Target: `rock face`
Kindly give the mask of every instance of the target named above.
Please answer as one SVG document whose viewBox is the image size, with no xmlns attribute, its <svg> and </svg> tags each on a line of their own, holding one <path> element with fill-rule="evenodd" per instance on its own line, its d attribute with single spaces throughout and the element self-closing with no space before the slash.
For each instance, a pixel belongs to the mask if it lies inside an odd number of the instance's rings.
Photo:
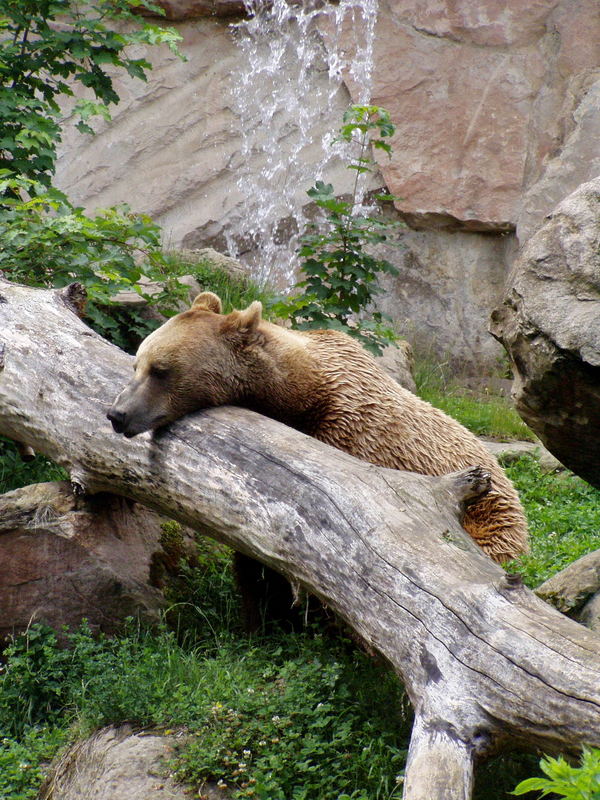
<svg viewBox="0 0 600 800">
<path fill-rule="evenodd" d="M 265 167 L 264 147 L 270 136 L 281 136 L 293 146 L 300 120 L 284 108 L 276 130 L 265 130 L 261 119 L 256 120 L 257 140 L 251 153 L 242 154 L 243 135 L 233 92 L 241 72 L 249 67 L 238 44 L 236 28 L 216 18 L 201 18 L 174 26 L 183 37 L 180 48 L 187 60 L 183 62 L 167 50 L 149 49 L 143 53 L 154 66 L 147 84 L 120 75 L 115 84 L 121 100 L 110 123 L 98 122 L 95 137 L 84 137 L 67 124 L 57 171 L 57 182 L 75 201 L 93 209 L 124 202 L 160 221 L 168 247 L 196 249 L 213 246 L 224 253 L 233 241 L 242 252 L 248 250 L 247 232 L 253 223 L 249 216 L 250 201 L 237 184 L 243 168 L 258 172 Z M 319 142 L 331 129 L 338 126 L 349 101 L 348 93 L 340 92 L 311 119 L 311 138 L 315 143 L 301 153 L 306 163 L 316 165 L 324 153 Z M 337 161 L 321 176 L 344 192 L 351 190 L 353 176 Z M 329 97 L 326 65 L 323 61 L 311 71 L 315 93 Z M 278 79 L 290 82 L 296 77 L 284 62 L 279 66 Z M 290 214 L 289 206 L 273 208 L 273 216 L 283 219 Z M 299 204 L 306 199 L 307 185 L 295 187 Z M 262 104 L 269 103 L 270 86 L 265 83 Z"/>
<path fill-rule="evenodd" d="M 245 3 L 241 0 L 158 0 L 155 4 L 164 10 L 164 19 L 171 21 L 178 21 L 206 17 L 230 17 L 241 16 L 245 14 Z M 145 11 L 144 15 L 152 16 Z"/>
<path fill-rule="evenodd" d="M 600 114 L 597 98 L 600 86 L 600 10 L 595 0 L 534 0 L 528 4 L 462 0 L 449 4 L 426 0 L 381 0 L 376 40 L 373 102 L 388 108 L 397 125 L 392 161 L 380 160 L 383 173 L 390 190 L 402 198 L 396 205 L 418 227 L 497 231 L 517 230 L 522 243 L 560 199 L 600 171 Z M 347 79 L 353 99 L 360 89 Z"/>
<path fill-rule="evenodd" d="M 372 101 L 388 108 L 397 127 L 392 160 L 383 155 L 380 166 L 389 190 L 400 197 L 395 207 L 413 229 L 400 238 L 403 245 L 391 257 L 401 274 L 389 287 L 386 307 L 405 336 L 416 335 L 415 350 L 477 374 L 494 371 L 502 351 L 486 331 L 489 312 L 498 302 L 518 243 L 524 244 L 559 200 L 600 172 L 600 9 L 596 0 L 533 0 L 529 4 L 462 0 L 448 4 L 430 0 L 379 0 L 374 49 Z M 335 48 L 346 54 L 357 48 L 355 27 L 365 27 L 361 14 L 345 16 L 343 23 L 319 20 L 325 48 L 321 63 L 314 62 L 305 78 L 314 81 L 311 97 L 322 97 L 318 113 L 281 107 L 277 112 L 278 127 L 242 120 L 234 102 L 235 86 L 260 87 L 257 108 L 268 108 L 279 85 L 297 81 L 296 46 L 286 49 L 274 27 L 263 46 L 278 59 L 269 75 L 253 73 L 252 62 L 237 44 L 244 33 L 216 15 L 237 12 L 242 4 L 236 1 L 164 0 L 163 5 L 183 37 L 184 64 L 171 54 L 151 50 L 147 55 L 156 66 L 147 85 L 122 79 L 117 88 L 122 99 L 109 126 L 102 123 L 95 138 L 68 133 L 57 171 L 58 184 L 79 203 L 91 209 L 124 201 L 159 220 L 172 247 L 235 249 L 251 270 L 282 286 L 291 281 L 291 271 L 280 264 L 272 271 L 250 236 L 254 223 L 253 199 L 238 181 L 242 172 L 256 173 L 273 168 L 272 142 L 290 164 L 300 158 L 313 173 L 297 190 L 292 205 L 301 207 L 322 155 L 321 139 L 337 128 L 347 104 L 358 99 L 365 80 L 345 70 L 345 85 L 333 95 L 328 87 L 327 60 Z M 278 236 L 285 238 L 294 226 L 294 211 L 287 201 L 269 210 Z M 352 178 L 339 162 L 331 162 L 321 176 L 340 192 L 349 192 Z M 299 151 L 298 132 L 309 125 L 309 143 Z M 242 127 L 251 127 L 256 136 L 249 145 L 242 142 Z"/>
<path fill-rule="evenodd" d="M 68 481 L 32 485 L 0 496 L 0 561 L 2 568 L 0 579 L 0 640 L 12 633 L 25 630 L 32 621 L 43 621 L 59 630 L 64 624 L 75 628 L 85 616 L 93 629 L 112 633 L 127 616 L 141 616 L 149 621 L 156 620 L 163 605 L 163 595 L 156 586 L 166 554 L 161 543 L 164 539 L 161 518 L 152 511 L 130 501 L 110 495 L 82 498 L 75 496 Z"/>
<path fill-rule="evenodd" d="M 40 800 L 144 800 L 186 800 L 190 795 L 170 777 L 164 761 L 173 756 L 174 737 L 151 732 L 135 732 L 130 725 L 103 728 L 88 739 L 73 745 L 53 767 L 40 793 Z"/>
<path fill-rule="evenodd" d="M 385 247 L 385 257 L 398 267 L 399 275 L 382 281 L 386 292 L 379 301 L 383 310 L 394 319 L 399 331 L 411 342 L 416 356 L 427 360 L 441 362 L 460 374 L 487 374 L 497 371 L 503 360 L 504 354 L 487 330 L 490 309 L 497 304 L 502 294 L 507 272 L 506 264 L 514 247 L 514 237 L 476 233 L 408 230 L 399 236 L 396 248 Z"/>
<path fill-rule="evenodd" d="M 595 486 L 600 487 L 600 308 L 600 177 L 583 185 L 559 205 L 544 226 L 531 238 L 518 259 L 507 284 L 509 288 L 501 305 L 493 312 L 491 330 L 512 355 L 516 377 L 513 391 L 519 413 L 551 452 L 560 462 Z"/>
<path fill-rule="evenodd" d="M 562 612 L 567 614 L 593 630 L 600 632 L 600 551 L 596 550 L 580 558 L 546 581 L 536 589 L 536 594 Z"/>
</svg>

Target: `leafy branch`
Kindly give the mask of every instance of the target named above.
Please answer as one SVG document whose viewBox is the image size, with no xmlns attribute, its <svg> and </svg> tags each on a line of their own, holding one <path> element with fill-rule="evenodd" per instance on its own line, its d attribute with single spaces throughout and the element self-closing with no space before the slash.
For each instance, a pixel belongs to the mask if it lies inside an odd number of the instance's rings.
<svg viewBox="0 0 600 800">
<path fill-rule="evenodd" d="M 186 297 L 188 290 L 179 280 L 161 246 L 161 228 L 146 215 L 132 213 L 126 205 L 101 210 L 90 216 L 71 204 L 66 196 L 59 191 L 22 176 L 14 178 L 9 170 L 0 170 L 0 196 L 4 197 L 0 212 L 0 238 L 3 244 L 0 254 L 0 269 L 11 280 L 37 287 L 63 287 L 75 279 L 86 287 L 88 298 L 86 315 L 97 330 L 121 346 L 127 346 L 127 340 L 119 334 L 120 326 L 111 307 L 111 298 L 121 290 L 136 291 L 164 315 L 170 316 L 178 310 L 178 302 Z M 130 325 L 138 328 L 134 333 L 144 336 L 152 330 L 152 322 L 131 318 Z M 162 288 L 156 293 L 147 296 L 140 285 L 142 275 Z"/>
<path fill-rule="evenodd" d="M 514 795 L 528 794 L 535 791 L 541 792 L 540 798 L 550 795 L 567 800 L 600 800 L 600 750 L 584 748 L 582 753 L 580 767 L 572 766 L 561 755 L 556 758 L 549 757 L 543 758 L 540 762 L 540 767 L 546 778 L 530 778 L 520 782 L 512 793 Z"/>
<path fill-rule="evenodd" d="M 376 165 L 369 152 L 369 147 L 382 150 L 390 156 L 392 151 L 388 138 L 393 135 L 395 128 L 386 109 L 371 105 L 351 107 L 345 114 L 337 139 L 355 146 L 356 154 L 347 168 L 355 172 L 353 190 L 349 201 L 337 196 L 332 185 L 317 180 L 307 194 L 323 213 L 323 219 L 312 224 L 301 238 L 298 252 L 303 260 L 300 271 L 305 276 L 295 287 L 305 290 L 272 306 L 275 314 L 289 317 L 293 327 L 300 329 L 330 328 L 343 330 L 361 341 L 363 345 L 377 355 L 396 338 L 387 318 L 381 311 L 372 310 L 375 296 L 382 291 L 377 282 L 381 274 L 397 275 L 397 270 L 389 261 L 374 254 L 372 248 L 387 241 L 389 234 L 399 224 L 365 212 L 360 191 L 360 176 L 373 171 Z M 375 200 L 385 203 L 395 199 L 391 194 L 377 194 Z"/>
<path fill-rule="evenodd" d="M 50 186 L 55 167 L 57 146 L 61 140 L 61 100 L 73 96 L 73 84 L 78 83 L 93 93 L 95 99 L 79 100 L 73 107 L 79 131 L 93 133 L 88 119 L 97 115 L 110 119 L 109 105 L 119 101 L 109 69 L 121 68 L 134 78 L 145 80 L 151 65 L 146 59 L 129 56 L 129 46 L 136 44 L 165 44 L 176 53 L 179 36 L 175 31 L 142 21 L 132 9 L 142 7 L 157 13 L 163 12 L 149 0 L 93 0 L 83 3 L 76 0 L 4 0 L 0 13 L 0 167 Z M 127 32 L 112 29 L 111 24 L 135 22 L 135 27 Z"/>
</svg>

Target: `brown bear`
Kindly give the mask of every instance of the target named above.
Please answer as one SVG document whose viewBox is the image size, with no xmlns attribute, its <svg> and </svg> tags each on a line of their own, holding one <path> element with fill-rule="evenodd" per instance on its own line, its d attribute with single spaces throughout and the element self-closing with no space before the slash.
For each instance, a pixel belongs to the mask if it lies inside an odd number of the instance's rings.
<svg viewBox="0 0 600 800">
<path fill-rule="evenodd" d="M 515 489 L 497 463 L 475 436 L 453 419 L 398 385 L 358 343 L 345 333 L 330 330 L 294 331 L 261 320 L 262 305 L 255 301 L 247 309 L 223 315 L 220 298 L 210 292 L 201 293 L 190 309 L 168 320 L 142 342 L 137 353 L 134 378 L 119 395 L 107 415 L 116 431 L 128 437 L 160 427 L 194 410 L 225 404 L 244 406 L 282 422 L 364 460 L 386 467 L 439 476 L 475 465 L 484 466 L 492 475 L 492 491 L 467 509 L 463 527 L 490 557 L 501 563 L 527 551 L 527 523 Z"/>
</svg>

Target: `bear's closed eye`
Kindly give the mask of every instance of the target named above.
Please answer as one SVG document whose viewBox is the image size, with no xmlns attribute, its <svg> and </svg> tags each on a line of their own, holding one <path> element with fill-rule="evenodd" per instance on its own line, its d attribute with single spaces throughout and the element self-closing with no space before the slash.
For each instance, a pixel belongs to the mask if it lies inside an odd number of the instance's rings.
<svg viewBox="0 0 600 800">
<path fill-rule="evenodd" d="M 161 379 L 165 379 L 169 373 L 169 369 L 165 367 L 152 366 L 149 371 L 149 375 L 154 378 Z"/>
</svg>

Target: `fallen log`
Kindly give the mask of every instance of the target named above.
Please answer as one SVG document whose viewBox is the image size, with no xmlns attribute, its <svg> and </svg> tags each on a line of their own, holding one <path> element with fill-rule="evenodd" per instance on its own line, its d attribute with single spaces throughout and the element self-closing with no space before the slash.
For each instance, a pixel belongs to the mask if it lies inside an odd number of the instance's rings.
<svg viewBox="0 0 600 800">
<path fill-rule="evenodd" d="M 575 751 L 583 744 L 600 746 L 600 637 L 555 611 L 482 554 L 459 525 L 465 504 L 487 489 L 487 478 L 479 468 L 439 478 L 383 469 L 362 462 L 273 421 L 242 409 L 226 407 L 195 414 L 154 435 L 146 433 L 128 441 L 115 436 L 104 414 L 132 369 L 132 359 L 87 328 L 71 309 L 69 292 L 34 290 L 0 281 L 0 432 L 43 452 L 67 468 L 81 493 L 106 491 L 132 498 L 273 567 L 320 598 L 391 664 L 405 684 L 416 714 L 404 789 L 405 800 L 466 800 L 471 796 L 474 764 L 493 753 L 515 746 L 539 747 L 547 752 Z"/>
</svg>

